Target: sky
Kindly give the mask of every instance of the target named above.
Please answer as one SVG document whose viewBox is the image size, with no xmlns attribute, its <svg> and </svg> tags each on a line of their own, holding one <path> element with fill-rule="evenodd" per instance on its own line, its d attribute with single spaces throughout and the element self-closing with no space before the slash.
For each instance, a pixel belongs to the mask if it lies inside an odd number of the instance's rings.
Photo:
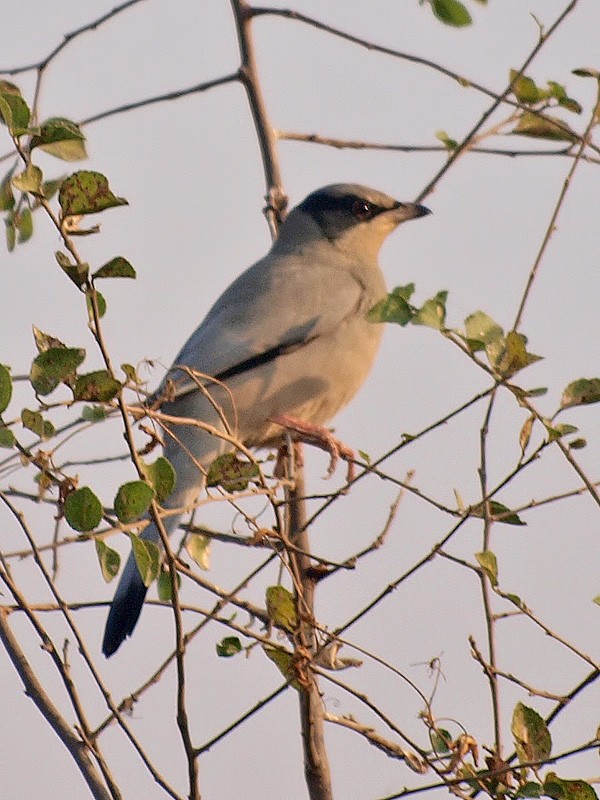
<svg viewBox="0 0 600 800">
<path fill-rule="evenodd" d="M 106 282 L 104 332 L 114 364 L 155 362 L 139 371 L 152 388 L 222 289 L 271 245 L 263 213 L 265 187 L 256 137 L 243 88 L 234 84 L 116 115 L 86 126 L 88 160 L 71 166 L 41 154 L 38 161 L 49 178 L 79 168 L 101 171 L 129 205 L 98 215 L 102 233 L 78 240 L 79 249 L 94 267 L 122 254 L 135 266 L 137 280 Z M 425 201 L 434 214 L 393 234 L 380 256 L 389 287 L 415 282 L 417 303 L 447 289 L 447 326 L 461 329 L 467 316 L 480 308 L 509 331 L 572 161 L 562 156 L 509 157 L 472 153 L 459 158 Z M 254 22 L 258 65 L 270 120 L 277 130 L 400 145 L 435 145 L 438 130 L 460 141 L 490 105 L 490 98 L 423 65 L 376 53 L 296 21 L 266 15 Z M 73 41 L 47 69 L 40 89 L 39 118 L 61 116 L 78 121 L 127 103 L 192 86 L 237 70 L 239 55 L 229 3 L 146 0 Z M 455 736 L 463 726 L 483 744 L 492 742 L 489 689 L 468 648 L 471 634 L 485 652 L 486 633 L 478 577 L 457 563 L 437 557 L 346 633 L 349 640 L 387 660 L 429 695 L 435 687 L 427 664 L 440 657 L 443 673 L 435 692 L 434 711 Z M 576 378 L 598 376 L 598 165 L 581 163 L 576 169 L 520 324 L 531 351 L 544 357 L 515 378 L 523 388 L 549 387 L 534 404 L 542 415 L 554 415 L 564 387 Z M 443 25 L 417 0 L 368 4 L 354 0 L 304 1 L 296 9 L 355 36 L 426 58 L 498 93 L 538 41 L 537 19 L 547 28 L 568 4 L 562 0 L 498 0 L 485 6 L 466 0 L 475 24 L 461 31 Z M 498 559 L 501 589 L 518 594 L 546 625 L 598 662 L 598 507 L 586 494 L 522 512 L 526 526 L 493 525 L 491 547 Z M 359 396 L 335 418 L 336 435 L 375 460 L 408 434 L 422 430 L 489 386 L 489 379 L 459 349 L 431 328 L 388 326 L 376 365 Z M 25 374 L 35 354 L 31 325 L 87 350 L 88 369 L 100 368 L 80 297 L 54 262 L 60 242 L 47 220 L 36 214 L 34 239 L 10 254 L 0 249 L 4 298 L 0 361 Z M 204 800 L 260 796 L 305 798 L 296 698 L 291 689 L 200 759 Z M 0 763 L 5 797 L 84 798 L 88 792 L 69 755 L 32 705 L 3 651 L 0 657 L 0 694 L 3 710 Z M 364 183 L 405 201 L 415 199 L 445 162 L 446 153 L 334 148 L 306 142 L 281 141 L 278 150 L 285 189 L 293 206 L 317 187 L 339 181 Z M 327 627 L 341 625 L 427 553 L 450 529 L 454 520 L 415 495 L 405 495 L 384 546 L 363 560 L 355 572 L 339 573 L 318 588 L 317 613 Z M 214 646 L 228 631 L 213 623 L 189 651 L 189 711 L 195 743 L 205 742 L 280 683 L 280 675 L 257 649 L 247 658 L 217 659 Z M 412 485 L 445 507 L 479 500 L 479 442 L 486 406 L 480 403 L 385 461 L 385 473 L 400 480 L 413 472 Z M 37 62 L 72 31 L 106 13 L 115 2 L 4 1 L 0 34 L 0 70 Z M 595 81 L 572 75 L 573 68 L 597 68 L 598 6 L 590 0 L 581 0 L 526 71 L 541 86 L 556 80 L 584 107 L 582 115 L 558 114 L 581 134 L 595 101 Z M 77 623 L 114 700 L 120 701 L 143 682 L 172 647 L 172 616 L 167 609 L 146 608 L 133 638 L 108 662 L 99 655 L 106 606 L 77 611 Z M 533 686 L 559 694 L 570 691 L 589 671 L 589 665 L 521 616 L 497 624 L 499 668 Z M 337 562 L 362 549 L 382 531 L 398 488 L 371 475 L 317 520 L 311 534 L 315 551 Z M 376 800 L 422 780 L 346 731 L 327 727 L 335 797 Z M 185 796 L 185 768 L 173 714 L 175 678 L 173 669 L 138 704 L 129 722 L 167 779 Z M 367 659 L 362 668 L 335 674 L 377 702 L 406 733 L 426 747 L 420 699 L 398 676 Z M 580 487 L 582 482 L 557 447 L 551 447 L 497 496 L 510 509 Z M 501 391 L 489 424 L 488 481 L 495 486 L 519 459 L 519 433 L 528 413 Z M 68 601 L 108 600 L 114 591 L 101 578 L 91 542 L 64 548 L 57 585 Z M 100 741 L 125 797 L 164 797 L 114 725 Z M 600 698 L 598 681 L 560 715 L 552 730 L 556 753 L 594 737 Z M 119 427 L 109 422 L 69 441 L 59 450 L 66 461 L 123 452 Z M 578 426 L 589 446 L 572 454 L 590 480 L 598 480 L 598 405 L 563 411 L 560 420 Z M 216 544 L 208 579 L 230 588 L 265 556 Z M 14 629 L 59 708 L 68 709 L 58 678 L 24 620 L 14 615 Z M 109 506 L 120 483 L 133 477 L 130 464 L 72 468 Z M 554 704 L 501 681 L 502 728 L 506 751 L 511 751 L 510 716 L 519 699 L 546 715 Z M 322 684 L 328 711 L 353 715 L 391 735 L 358 701 L 331 684 Z M 450 555 L 470 562 L 482 547 L 482 522 L 472 518 L 447 547 Z M 106 710 L 72 643 L 69 657 L 91 718 L 97 725 Z M 342 470 L 325 484 L 326 455 L 310 452 L 307 459 L 309 490 L 319 495 L 342 485 Z M 29 558 L 10 562 L 31 603 L 49 598 Z M 22 501 L 39 543 L 53 538 L 51 509 Z M 597 758 L 588 752 L 554 767 L 563 778 L 598 775 Z M 503 149 L 553 150 L 556 144 L 502 134 L 483 144 Z M 2 511 L 2 553 L 26 547 L 15 520 Z M 226 531 L 240 526 L 223 505 L 202 511 L 202 522 Z M 32 492 L 32 471 L 20 469 L 1 483 Z M 60 649 L 67 630 L 56 614 L 41 616 Z M 263 587 L 278 580 L 274 570 L 250 589 L 246 597 L 261 604 Z M 9 76 L 32 101 L 33 73 Z M 211 599 L 184 585 L 185 597 L 208 606 Z M 32 394 L 20 383 L 14 403 L 31 404 Z M 113 536 L 109 544 L 126 554 L 126 536 Z M 511 111 L 504 108 L 489 120 L 496 125 Z M 1 129 L 0 156 L 11 144 Z M 508 603 L 494 599 L 494 610 L 507 612 Z"/>
</svg>

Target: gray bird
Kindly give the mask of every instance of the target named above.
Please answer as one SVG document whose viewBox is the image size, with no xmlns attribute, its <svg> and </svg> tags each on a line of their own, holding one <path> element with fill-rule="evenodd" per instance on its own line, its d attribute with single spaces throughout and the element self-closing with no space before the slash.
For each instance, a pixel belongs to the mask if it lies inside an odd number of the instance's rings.
<svg viewBox="0 0 600 800">
<path fill-rule="evenodd" d="M 310 431 L 324 425 L 353 398 L 371 369 L 382 336 L 382 326 L 367 321 L 367 311 L 387 293 L 377 256 L 386 237 L 402 222 L 429 214 L 429 209 L 415 203 L 401 203 L 380 192 L 355 184 L 334 184 L 316 191 L 290 212 L 268 254 L 240 275 L 222 294 L 184 346 L 155 396 L 166 397 L 160 408 L 164 415 L 187 419 L 189 424 L 171 422 L 165 429 L 165 455 L 176 471 L 176 488 L 163 506 L 181 511 L 162 518 L 167 533 L 171 534 L 183 513 L 193 505 L 203 487 L 206 471 L 217 456 L 235 448 L 229 443 L 189 422 L 197 419 L 221 431 L 229 430 L 247 447 L 268 447 L 282 443 L 285 426 L 298 421 L 298 430 Z M 106 657 L 112 655 L 132 632 L 139 618 L 146 592 L 132 552 L 127 561 L 109 611 L 102 648 Z M 143 530 L 142 538 L 160 544 L 157 528 L 152 522 Z"/>
</svg>

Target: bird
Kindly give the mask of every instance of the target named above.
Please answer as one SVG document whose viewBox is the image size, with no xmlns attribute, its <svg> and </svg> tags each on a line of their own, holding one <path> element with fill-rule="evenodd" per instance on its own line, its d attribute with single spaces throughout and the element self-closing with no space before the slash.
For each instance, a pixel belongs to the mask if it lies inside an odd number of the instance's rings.
<svg viewBox="0 0 600 800">
<path fill-rule="evenodd" d="M 233 433 L 247 448 L 276 447 L 284 442 L 286 426 L 303 433 L 325 431 L 323 426 L 354 397 L 372 368 L 384 327 L 367 319 L 368 311 L 388 293 L 377 256 L 386 237 L 404 221 L 426 216 L 431 211 L 420 203 L 400 202 L 379 191 L 355 183 L 337 183 L 314 191 L 288 213 L 269 252 L 237 277 L 221 295 L 182 348 L 155 395 L 165 419 L 164 454 L 175 470 L 176 486 L 162 508 L 176 510 L 162 518 L 165 530 L 170 536 L 186 509 L 190 510 L 204 487 L 207 468 L 221 454 L 236 449 L 229 438 L 220 438 L 214 431 Z M 103 655 L 110 657 L 132 633 L 140 616 L 147 589 L 131 552 L 123 571 L 108 614 L 102 646 Z M 150 522 L 140 536 L 161 546 L 161 539 L 155 522 Z M 337 441 L 328 441 L 335 451 Z"/>
</svg>

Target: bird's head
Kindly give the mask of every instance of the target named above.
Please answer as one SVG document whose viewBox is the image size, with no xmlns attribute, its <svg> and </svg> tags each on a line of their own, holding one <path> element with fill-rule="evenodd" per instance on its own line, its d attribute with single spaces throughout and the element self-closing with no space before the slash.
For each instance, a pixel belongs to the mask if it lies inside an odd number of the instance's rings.
<svg viewBox="0 0 600 800">
<path fill-rule="evenodd" d="M 292 210 L 281 228 L 277 247 L 286 250 L 326 241 L 338 250 L 358 260 L 376 263 L 378 253 L 386 237 L 401 223 L 430 213 L 429 208 L 415 203 L 402 203 L 381 192 L 356 184 L 333 184 L 313 192 L 299 205 Z"/>
</svg>

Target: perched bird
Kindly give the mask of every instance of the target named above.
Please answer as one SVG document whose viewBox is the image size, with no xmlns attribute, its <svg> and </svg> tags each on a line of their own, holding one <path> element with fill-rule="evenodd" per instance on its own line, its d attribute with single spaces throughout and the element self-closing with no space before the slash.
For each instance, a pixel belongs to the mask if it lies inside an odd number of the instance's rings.
<svg viewBox="0 0 600 800">
<path fill-rule="evenodd" d="M 171 421 L 165 429 L 165 455 L 176 471 L 176 489 L 163 506 L 181 511 L 162 518 L 167 534 L 172 532 L 183 513 L 193 505 L 203 487 L 206 471 L 217 455 L 235 448 L 224 440 L 192 424 L 195 419 L 236 436 L 247 447 L 273 446 L 283 441 L 286 425 L 305 433 L 316 432 L 352 399 L 370 371 L 380 342 L 382 326 L 367 321 L 367 313 L 387 292 L 377 255 L 386 237 L 402 222 L 430 213 L 423 205 L 399 202 L 382 193 L 356 184 L 334 184 L 316 191 L 290 212 L 268 254 L 240 275 L 222 294 L 184 346 L 155 396 L 165 397 L 160 410 L 170 418 L 181 418 L 181 422 Z M 132 632 L 139 618 L 146 592 L 132 552 L 126 564 L 108 615 L 102 650 L 106 656 L 112 655 Z M 144 539 L 161 542 L 155 523 L 149 524 L 141 534 Z"/>
</svg>

